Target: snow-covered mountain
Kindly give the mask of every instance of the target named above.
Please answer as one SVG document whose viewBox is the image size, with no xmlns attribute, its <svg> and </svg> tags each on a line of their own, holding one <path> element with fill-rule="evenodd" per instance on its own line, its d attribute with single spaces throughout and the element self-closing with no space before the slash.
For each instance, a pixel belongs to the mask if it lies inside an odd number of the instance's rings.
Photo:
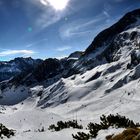
<svg viewBox="0 0 140 140">
<path fill-rule="evenodd" d="M 82 56 L 84 52 L 80 51 L 75 51 L 77 52 L 74 52 L 68 56 L 68 59 L 78 59 Z"/>
<path fill-rule="evenodd" d="M 34 139 L 37 140 L 49 140 L 62 139 L 72 140 L 71 134 L 76 132 L 78 130 L 65 130 L 60 132 L 52 133 L 47 130 L 49 124 L 53 123 L 59 120 L 63 120 L 76 119 L 85 125 L 90 121 L 98 121 L 99 116 L 103 114 L 118 113 L 128 116 L 136 121 L 140 121 L 139 117 L 140 111 L 140 107 L 139 103 L 140 99 L 140 29 L 140 8 L 127 14 L 115 24 L 97 35 L 89 47 L 83 52 L 78 52 L 69 56 L 70 57 L 59 60 L 55 59 L 47 59 L 37 66 L 34 70 L 1 83 L 1 92 L 0 96 L 1 112 L 0 120 L 8 126 L 18 130 L 17 136 L 13 137 L 13 140 L 19 139 L 24 140 Z M 41 134 L 35 130 L 45 125 L 45 132 Z M 28 130 L 32 131 L 29 133 L 23 133 Z M 96 140 L 102 139 L 99 135 Z M 114 130 L 110 130 L 111 134 L 114 133 Z M 104 133 L 110 134 L 108 131 Z"/>
<path fill-rule="evenodd" d="M 28 58 L 15 58 L 14 60 L 8 61 L 1 61 L 0 64 L 0 81 L 7 80 L 22 73 L 23 72 L 31 71 L 41 63 L 42 63 L 43 60 L 39 59 L 33 59 L 30 57 Z"/>
</svg>

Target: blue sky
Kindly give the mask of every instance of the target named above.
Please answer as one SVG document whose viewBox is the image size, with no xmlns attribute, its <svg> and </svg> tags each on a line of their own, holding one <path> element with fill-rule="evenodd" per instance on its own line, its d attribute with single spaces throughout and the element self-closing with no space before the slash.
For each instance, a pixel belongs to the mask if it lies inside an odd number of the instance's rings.
<svg viewBox="0 0 140 140">
<path fill-rule="evenodd" d="M 40 58 L 44 59 L 49 57 L 53 57 L 59 58 L 67 56 L 71 53 L 78 50 L 85 50 L 99 32 L 108 27 L 114 23 L 127 12 L 135 9 L 140 7 L 140 0 L 0 0 L 0 60 L 8 60 L 13 59 L 16 57 L 27 57 Z"/>
</svg>

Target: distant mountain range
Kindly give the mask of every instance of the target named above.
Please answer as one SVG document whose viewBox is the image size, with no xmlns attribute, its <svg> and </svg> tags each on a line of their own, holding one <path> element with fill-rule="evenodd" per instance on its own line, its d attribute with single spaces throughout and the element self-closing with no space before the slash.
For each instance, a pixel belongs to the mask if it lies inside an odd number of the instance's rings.
<svg viewBox="0 0 140 140">
<path fill-rule="evenodd" d="M 0 81 L 7 80 L 22 73 L 23 72 L 31 71 L 36 68 L 39 64 L 43 62 L 43 60 L 39 59 L 33 59 L 30 57 L 28 58 L 15 58 L 14 60 L 8 61 L 1 61 L 0 64 Z"/>
</svg>

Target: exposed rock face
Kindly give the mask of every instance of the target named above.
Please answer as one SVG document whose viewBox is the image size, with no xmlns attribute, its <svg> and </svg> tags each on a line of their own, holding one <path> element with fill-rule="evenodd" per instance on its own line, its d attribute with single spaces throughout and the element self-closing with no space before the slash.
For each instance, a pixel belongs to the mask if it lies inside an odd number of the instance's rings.
<svg viewBox="0 0 140 140">
<path fill-rule="evenodd" d="M 60 62 L 60 61 L 56 59 L 53 59 L 49 58 L 51 59 L 46 59 L 43 63 L 36 68 L 33 73 L 32 73 L 37 80 L 40 81 L 44 80 L 48 78 L 51 78 L 57 75 L 58 73 L 59 75 L 59 73 L 63 68 L 63 67 Z"/>
<path fill-rule="evenodd" d="M 23 72 L 31 71 L 37 67 L 40 63 L 42 63 L 43 60 L 39 59 L 33 59 L 31 57 L 27 58 L 15 58 L 14 60 L 3 62 L 4 61 L 0 62 L 0 81 L 7 80 L 12 77 L 15 76 L 16 76 L 22 73 Z"/>
</svg>

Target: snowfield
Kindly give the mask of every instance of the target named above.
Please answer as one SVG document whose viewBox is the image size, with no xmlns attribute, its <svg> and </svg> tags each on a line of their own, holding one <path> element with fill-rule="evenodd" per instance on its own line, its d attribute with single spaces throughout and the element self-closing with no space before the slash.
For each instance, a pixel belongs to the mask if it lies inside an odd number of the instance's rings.
<svg viewBox="0 0 140 140">
<path fill-rule="evenodd" d="M 139 117 L 140 113 L 140 83 L 139 79 L 134 80 L 130 82 L 129 77 L 135 74 L 139 76 L 139 74 L 137 70 L 140 66 L 138 65 L 135 69 L 129 70 L 126 69 L 126 63 L 124 63 L 122 58 L 122 61 L 118 62 L 114 62 L 110 64 L 101 65 L 81 75 L 80 74 L 70 77 L 66 79 L 63 78 L 59 81 L 48 87 L 38 86 L 31 88 L 29 94 L 27 91 L 28 88 L 22 86 L 17 88 L 13 87 L 10 89 L 6 89 L 0 102 L 2 104 L 1 108 L 0 121 L 8 127 L 16 130 L 17 131 L 15 136 L 10 139 L 13 140 L 54 140 L 56 139 L 61 140 L 65 139 L 68 140 L 72 140 L 72 134 L 75 134 L 77 132 L 82 131 L 86 132 L 86 126 L 89 122 L 98 122 L 101 115 L 113 114 L 118 113 L 124 115 L 137 122 L 140 121 Z M 72 120 L 77 119 L 79 123 L 85 126 L 83 130 L 66 129 L 59 132 L 52 132 L 48 130 L 49 124 L 55 124 L 61 120 Z M 99 140 L 103 140 L 108 134 L 117 133 L 123 130 L 121 129 L 110 129 L 111 130 L 101 131 L 96 139 Z M 45 132 L 39 132 L 37 131 L 43 127 L 45 128 Z M 123 83 L 123 79 L 126 77 L 127 80 Z M 99 78 L 97 73 L 101 73 Z M 41 96 L 37 95 L 42 92 Z M 11 106 L 5 106 L 6 104 Z M 118 82 L 120 84 L 118 87 Z"/>
</svg>

